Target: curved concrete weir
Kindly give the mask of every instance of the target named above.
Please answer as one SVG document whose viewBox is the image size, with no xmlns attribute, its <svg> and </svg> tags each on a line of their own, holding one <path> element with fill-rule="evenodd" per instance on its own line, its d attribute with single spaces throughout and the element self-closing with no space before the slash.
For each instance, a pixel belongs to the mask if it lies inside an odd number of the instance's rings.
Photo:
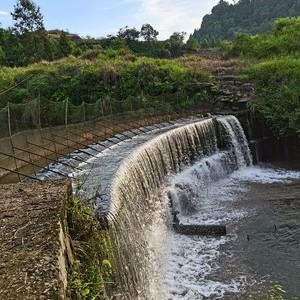
<svg viewBox="0 0 300 300">
<path fill-rule="evenodd" d="M 141 202 L 149 198 L 154 191 L 162 185 L 166 178 L 172 173 L 178 172 L 186 165 L 193 163 L 198 158 L 204 155 L 210 155 L 217 150 L 217 141 L 213 119 L 203 120 L 177 128 L 160 135 L 143 145 L 127 157 L 123 162 L 117 171 L 111 183 L 111 200 L 108 214 L 110 219 L 115 218 L 123 202 L 131 202 L 137 205 Z"/>
<path fill-rule="evenodd" d="M 227 116 L 200 120 L 168 131 L 154 138 L 141 146 L 124 159 L 115 174 L 110 184 L 110 196 L 108 208 L 105 213 L 101 207 L 98 203 L 99 210 L 97 214 L 100 218 L 107 217 L 114 234 L 115 249 L 118 249 L 117 257 L 118 273 L 123 290 L 130 294 L 132 299 L 157 299 L 158 295 L 153 292 L 159 290 L 158 283 L 162 277 L 161 270 L 158 264 L 163 245 L 155 245 L 163 233 L 156 232 L 156 226 L 159 222 L 163 222 L 166 228 L 170 228 L 171 222 L 170 218 L 171 212 L 170 203 L 183 214 L 191 208 L 196 197 L 187 194 L 193 187 L 182 187 L 183 195 L 170 193 L 166 196 L 166 186 L 174 174 L 184 171 L 188 167 L 208 157 L 217 157 L 218 163 L 207 160 L 204 166 L 212 172 L 223 176 L 243 167 L 250 165 L 252 161 L 250 153 L 244 133 L 237 119 L 232 116 Z"/>
<path fill-rule="evenodd" d="M 171 248 L 167 238 L 172 229 L 171 202 L 174 210 L 179 211 L 180 220 L 197 209 L 197 202 L 199 198 L 192 186 L 180 182 L 173 188 L 168 188 L 176 174 L 184 174 L 185 170 L 203 161 L 204 174 L 197 171 L 199 192 L 204 193 L 209 180 L 217 180 L 240 168 L 251 164 L 251 156 L 244 133 L 237 119 L 232 116 L 225 116 L 202 119 L 192 118 L 180 121 L 174 124 L 167 124 L 158 126 L 145 133 L 124 141 L 101 152 L 95 154 L 87 162 L 79 166 L 84 171 L 72 173 L 74 190 L 85 200 L 94 195 L 95 214 L 101 222 L 102 228 L 110 228 L 111 245 L 115 252 L 113 264 L 116 281 L 119 285 L 119 289 L 133 299 L 168 299 L 169 295 L 162 297 L 155 292 L 160 291 L 164 275 L 162 258 L 169 256 L 165 250 Z M 172 283 L 166 285 L 172 289 Z"/>
</svg>

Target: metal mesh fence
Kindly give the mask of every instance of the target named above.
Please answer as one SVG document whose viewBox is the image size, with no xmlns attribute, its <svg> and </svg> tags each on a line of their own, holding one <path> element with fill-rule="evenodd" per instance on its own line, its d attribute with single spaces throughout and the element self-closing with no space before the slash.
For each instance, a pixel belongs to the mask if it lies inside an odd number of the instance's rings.
<svg viewBox="0 0 300 300">
<path fill-rule="evenodd" d="M 99 100 L 92 104 L 87 103 L 83 103 L 84 111 L 84 120 L 94 120 L 104 115 L 104 113 L 101 100 Z"/>
<path fill-rule="evenodd" d="M 12 182 L 29 176 L 42 169 L 50 163 L 65 155 L 83 147 L 87 147 L 93 142 L 101 141 L 118 134 L 122 134 L 126 129 L 137 128 L 175 118 L 179 116 L 178 112 L 173 111 L 175 116 L 171 117 L 172 112 L 169 106 L 158 106 L 154 103 L 157 99 L 148 100 L 144 97 L 131 98 L 123 101 L 118 101 L 112 98 L 100 99 L 93 103 L 83 103 L 78 106 L 74 105 L 68 100 L 56 102 L 41 97 L 37 98 L 22 104 L 16 104 L 8 103 L 4 108 L 0 109 L 0 182 Z"/>
<path fill-rule="evenodd" d="M 36 129 L 55 126 L 81 123 L 82 122 L 96 120 L 103 116 L 119 112 L 112 109 L 110 104 L 112 100 L 99 100 L 94 103 L 87 103 L 83 102 L 80 106 L 73 105 L 67 98 L 65 101 L 54 102 L 44 98 L 39 97 L 26 103 L 18 104 L 7 103 L 6 107 L 0 110 L 0 139 L 11 136 L 17 133 L 25 130 Z M 120 112 L 123 108 L 120 105 Z"/>
<path fill-rule="evenodd" d="M 0 110 L 0 138 L 10 137 L 24 130 L 38 129 L 63 125 L 76 124 L 88 121 L 94 121 L 104 116 L 118 115 L 126 113 L 133 115 L 137 112 L 143 116 L 143 113 L 152 115 L 155 111 L 160 113 L 171 113 L 173 106 L 162 99 L 151 99 L 152 102 L 141 96 L 136 98 L 129 98 L 123 101 L 118 101 L 112 98 L 100 99 L 93 103 L 86 103 L 84 101 L 81 105 L 77 106 L 73 104 L 67 99 L 63 101 L 51 101 L 45 98 L 39 97 L 25 103 L 17 104 L 7 103 L 6 107 Z M 164 103 L 154 110 L 152 106 L 157 106 L 156 102 Z"/>
<path fill-rule="evenodd" d="M 46 99 L 40 99 L 40 109 L 41 127 L 47 127 L 57 125 L 64 125 L 66 122 L 66 110 L 67 100 L 58 102 L 50 101 Z"/>
<path fill-rule="evenodd" d="M 24 104 L 12 104 L 8 103 L 7 107 L 8 113 L 8 117 L 7 115 L 10 130 L 9 135 L 13 135 L 21 131 L 26 130 L 38 128 L 40 127 L 40 106 L 39 99 L 36 99 Z"/>
</svg>

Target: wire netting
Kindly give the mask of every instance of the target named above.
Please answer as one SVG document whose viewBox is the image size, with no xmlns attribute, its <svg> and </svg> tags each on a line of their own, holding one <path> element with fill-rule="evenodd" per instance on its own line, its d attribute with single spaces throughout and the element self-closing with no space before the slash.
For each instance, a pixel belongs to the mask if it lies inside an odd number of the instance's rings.
<svg viewBox="0 0 300 300">
<path fill-rule="evenodd" d="M 0 138 L 4 138 L 9 136 L 9 130 L 8 113 L 8 104 L 7 106 L 0 110 Z"/>
<path fill-rule="evenodd" d="M 66 121 L 65 119 L 66 124 L 71 124 L 80 123 L 85 121 L 85 106 L 83 102 L 80 106 L 76 106 L 71 103 L 68 100 L 66 103 Z"/>
<path fill-rule="evenodd" d="M 56 102 L 48 100 L 44 98 L 40 98 L 40 111 L 41 123 L 41 127 L 45 127 L 57 125 L 64 125 L 66 121 L 66 108 L 67 100 L 63 101 Z"/>
<path fill-rule="evenodd" d="M 138 97 L 129 97 L 122 101 L 109 97 L 104 99 L 100 99 L 93 103 L 89 103 L 83 102 L 77 106 L 73 104 L 67 99 L 63 101 L 52 101 L 40 96 L 32 100 L 25 103 L 17 104 L 7 103 L 6 107 L 0 109 L 0 138 L 11 136 L 19 132 L 26 130 L 79 123 L 83 122 L 96 120 L 104 116 L 124 114 L 125 113 L 135 114 L 134 112 L 149 114 L 158 113 L 169 113 L 174 105 L 172 102 L 176 101 L 175 95 L 164 95 L 158 98 L 147 98 L 142 95 Z"/>
<path fill-rule="evenodd" d="M 95 120 L 104 115 L 104 114 L 102 106 L 102 100 L 99 100 L 94 103 L 90 104 L 91 103 L 84 103 L 84 109 L 85 121 L 88 121 Z"/>
<path fill-rule="evenodd" d="M 11 133 L 12 135 L 19 132 L 24 130 L 35 129 L 40 127 L 40 103 L 39 99 L 35 99 L 27 103 L 21 104 L 13 104 L 9 103 L 7 108 L 8 110 L 8 116 L 10 125 Z"/>
</svg>

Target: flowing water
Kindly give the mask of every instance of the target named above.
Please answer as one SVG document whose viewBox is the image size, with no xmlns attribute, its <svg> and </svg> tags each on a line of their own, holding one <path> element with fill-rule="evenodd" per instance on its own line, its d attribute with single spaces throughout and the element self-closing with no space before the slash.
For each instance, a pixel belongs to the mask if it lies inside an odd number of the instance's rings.
<svg viewBox="0 0 300 300">
<path fill-rule="evenodd" d="M 165 268 L 164 293 L 161 298 L 156 295 L 154 299 L 244 299 L 246 294 L 254 294 L 258 292 L 264 292 L 274 284 L 279 282 L 287 291 L 289 296 L 300 296 L 300 280 L 300 185 L 299 172 L 257 166 L 244 168 L 218 180 L 209 183 L 205 189 L 201 188 L 204 193 L 196 195 L 197 205 L 193 212 L 182 210 L 181 223 L 216 224 L 227 224 L 227 236 L 219 238 L 182 236 L 170 231 L 168 235 L 169 247 L 169 252 L 166 256 Z M 183 173 L 176 175 L 168 189 L 178 195 L 178 186 L 180 198 L 182 194 L 182 182 L 186 186 L 193 186 L 198 193 L 198 165 L 189 168 Z M 183 208 L 186 207 L 186 197 L 183 197 Z M 189 194 L 194 188 L 187 188 Z M 200 165 L 201 172 L 205 172 Z M 209 161 L 216 159 L 211 157 Z"/>
<path fill-rule="evenodd" d="M 97 215 L 108 220 L 113 234 L 112 242 L 118 250 L 116 255 L 117 267 L 116 273 L 122 291 L 128 295 L 130 299 L 174 300 L 181 299 L 244 299 L 246 294 L 264 291 L 276 282 L 281 283 L 291 296 L 300 296 L 300 198 L 300 176 L 298 171 L 289 171 L 275 167 L 252 166 L 252 160 L 245 136 L 237 119 L 231 116 L 204 119 L 183 120 L 177 124 L 166 124 L 160 128 L 151 128 L 148 133 L 135 136 L 130 140 L 126 140 L 101 152 L 81 165 L 82 171 L 72 173 L 74 188 L 82 198 L 92 200 Z M 227 226 L 227 235 L 219 238 L 211 237 L 187 236 L 175 233 L 172 228 L 171 210 L 178 210 L 181 224 L 223 224 Z"/>
</svg>

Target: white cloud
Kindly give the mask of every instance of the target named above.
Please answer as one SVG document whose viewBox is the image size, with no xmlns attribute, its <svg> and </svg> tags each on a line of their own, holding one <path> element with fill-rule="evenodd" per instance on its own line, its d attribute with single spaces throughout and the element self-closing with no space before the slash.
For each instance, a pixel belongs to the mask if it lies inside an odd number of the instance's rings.
<svg viewBox="0 0 300 300">
<path fill-rule="evenodd" d="M 159 39 L 167 39 L 173 32 L 180 31 L 178 32 L 185 31 L 188 35 L 193 32 L 195 28 L 199 28 L 201 24 L 203 16 L 211 11 L 211 8 L 218 3 L 218 0 L 204 0 L 200 1 L 190 0 L 140 0 L 140 10 L 135 15 L 136 21 L 142 24 L 147 23 L 151 24 L 154 28 L 160 32 Z M 124 0 L 128 2 L 133 0 Z"/>
<path fill-rule="evenodd" d="M 5 11 L 1 11 L 0 9 L 0 16 L 4 16 L 9 15 L 9 13 Z"/>
</svg>

